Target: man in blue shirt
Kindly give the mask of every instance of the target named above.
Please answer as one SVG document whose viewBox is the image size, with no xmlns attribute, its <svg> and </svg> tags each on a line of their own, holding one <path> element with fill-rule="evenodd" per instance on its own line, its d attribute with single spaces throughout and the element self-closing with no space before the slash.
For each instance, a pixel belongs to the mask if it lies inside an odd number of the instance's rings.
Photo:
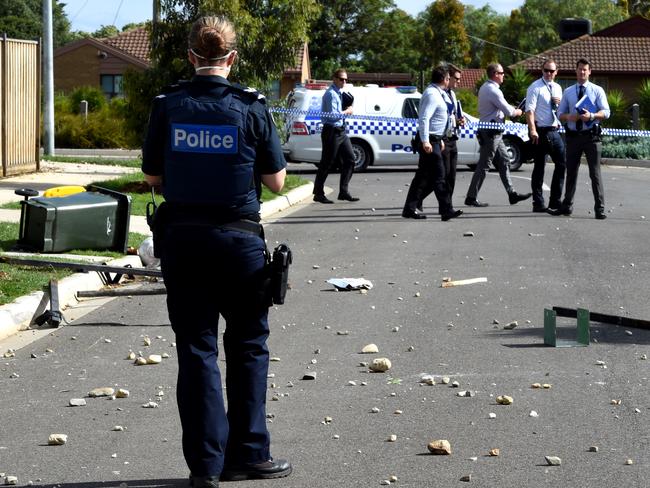
<svg viewBox="0 0 650 488">
<path fill-rule="evenodd" d="M 481 202 L 477 199 L 478 193 L 485 179 L 490 163 L 493 163 L 499 172 L 502 183 L 508 194 L 510 204 L 515 204 L 530 197 L 532 193 L 522 194 L 517 193 L 512 184 L 509 167 L 507 150 L 503 141 L 503 129 L 486 128 L 477 130 L 477 138 L 480 145 L 480 153 L 479 160 L 466 195 L 465 206 L 486 207 L 487 203 Z M 500 88 L 503 83 L 505 74 L 502 66 L 498 63 L 492 63 L 487 66 L 486 71 L 488 79 L 481 87 L 478 94 L 478 106 L 480 122 L 503 124 L 506 115 L 513 118 L 521 115 L 523 111 L 514 107 L 507 102 Z"/>
<path fill-rule="evenodd" d="M 577 61 L 576 73 L 578 82 L 565 90 L 558 109 L 559 120 L 566 124 L 566 152 L 567 176 L 564 200 L 561 208 L 554 212 L 548 212 L 554 215 L 571 215 L 573 210 L 573 203 L 577 182 L 577 176 L 583 152 L 587 160 L 594 198 L 595 218 L 601 220 L 606 219 L 603 183 L 601 176 L 600 164 L 602 147 L 599 122 L 610 117 L 610 110 L 605 92 L 601 87 L 590 82 L 591 67 L 588 60 L 582 58 Z"/>
<path fill-rule="evenodd" d="M 557 71 L 557 65 L 553 60 L 549 59 L 542 64 L 542 77 L 534 82 L 528 87 L 526 99 L 526 116 L 534 160 L 534 168 L 532 173 L 531 182 L 533 205 L 533 212 L 544 212 L 558 210 L 561 205 L 562 188 L 564 183 L 566 168 L 564 143 L 558 131 L 560 124 L 557 114 L 557 109 L 561 100 L 562 90 L 559 84 L 554 81 Z M 544 203 L 543 188 L 546 154 L 551 155 L 554 165 L 548 209 Z"/>
<path fill-rule="evenodd" d="M 344 108 L 341 90 L 349 80 L 345 69 L 337 69 L 333 75 L 333 83 L 326 91 L 322 99 L 321 111 L 332 115 L 323 117 L 321 138 L 322 144 L 322 154 L 315 180 L 313 192 L 313 200 L 325 204 L 335 203 L 324 195 L 324 183 L 334 162 L 338 158 L 340 162 L 340 179 L 338 200 L 354 202 L 360 200 L 349 193 L 348 185 L 354 170 L 354 154 L 351 142 L 346 133 L 345 121 L 343 116 L 353 114 L 352 106 Z"/>
<path fill-rule="evenodd" d="M 439 212 L 444 222 L 461 215 L 463 211 L 453 209 L 442 153 L 444 146 L 443 138 L 450 132 L 449 114 L 451 110 L 451 101 L 446 91 L 448 87 L 450 77 L 448 68 L 444 66 L 438 66 L 432 72 L 432 82 L 425 90 L 420 101 L 418 119 L 419 157 L 418 168 L 409 189 L 402 214 L 404 218 L 423 219 L 427 217 L 416 208 L 432 188 L 439 203 Z"/>
</svg>

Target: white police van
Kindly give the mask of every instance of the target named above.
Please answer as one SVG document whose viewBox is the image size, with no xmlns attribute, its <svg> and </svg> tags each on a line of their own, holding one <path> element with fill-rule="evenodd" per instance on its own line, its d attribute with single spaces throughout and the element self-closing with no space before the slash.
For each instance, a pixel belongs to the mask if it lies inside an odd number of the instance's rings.
<svg viewBox="0 0 650 488">
<path fill-rule="evenodd" d="M 417 115 L 421 95 L 414 86 L 380 87 L 376 85 L 367 85 L 362 87 L 346 86 L 346 90 L 354 96 L 353 115 L 346 118 L 346 131 L 351 141 L 355 156 L 355 171 L 363 171 L 371 165 L 383 165 L 418 164 L 411 147 L 411 139 L 417 128 Z M 286 120 L 287 140 L 282 146 L 287 161 L 319 163 L 322 149 L 321 139 L 322 123 L 320 114 L 322 98 L 329 84 L 307 84 L 296 88 L 287 95 L 288 116 Z M 505 134 L 504 139 L 509 151 L 511 169 L 517 170 L 525 160 L 524 150 L 528 131 L 524 124 L 517 124 L 522 127 L 513 134 Z M 465 128 L 463 136 L 458 141 L 458 163 L 476 166 L 479 148 L 474 129 Z M 477 122 L 476 118 L 466 114 L 466 121 Z"/>
</svg>

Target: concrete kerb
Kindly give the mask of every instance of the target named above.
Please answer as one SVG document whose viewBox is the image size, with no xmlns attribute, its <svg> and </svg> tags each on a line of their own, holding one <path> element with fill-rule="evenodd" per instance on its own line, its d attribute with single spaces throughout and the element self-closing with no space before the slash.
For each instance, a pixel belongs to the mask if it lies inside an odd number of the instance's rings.
<svg viewBox="0 0 650 488">
<path fill-rule="evenodd" d="M 0 306 L 0 341 L 13 335 L 20 331 L 29 329 L 43 301 L 47 299 L 44 292 L 38 291 L 18 298 L 9 304 Z M 105 286 L 98 273 L 91 272 L 89 273 L 76 273 L 59 281 L 59 303 L 62 310 L 80 302 L 76 297 L 77 291 L 98 290 Z M 262 204 L 261 215 L 263 219 L 271 216 L 303 201 L 312 196 L 313 182 L 292 190 L 286 194 Z M 127 256 L 108 262 L 112 266 L 124 266 L 128 264 L 134 267 L 142 267 L 139 256 Z"/>
</svg>

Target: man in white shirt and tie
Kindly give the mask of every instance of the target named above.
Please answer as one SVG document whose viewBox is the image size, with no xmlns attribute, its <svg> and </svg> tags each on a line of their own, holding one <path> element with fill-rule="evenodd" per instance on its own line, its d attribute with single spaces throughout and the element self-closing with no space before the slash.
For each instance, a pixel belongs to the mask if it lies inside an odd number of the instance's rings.
<svg viewBox="0 0 650 488">
<path fill-rule="evenodd" d="M 557 64 L 551 59 L 544 61 L 542 68 L 542 77 L 531 84 L 527 90 L 526 101 L 526 117 L 534 160 L 534 166 L 531 179 L 531 183 L 533 206 L 533 212 L 557 211 L 561 205 L 562 190 L 566 171 L 566 164 L 564 143 L 558 131 L 560 124 L 557 114 L 557 110 L 562 96 L 562 90 L 559 84 L 554 81 L 557 73 Z M 546 208 L 543 193 L 543 189 L 546 155 L 550 155 L 555 165 L 552 178 L 549 204 Z"/>
</svg>

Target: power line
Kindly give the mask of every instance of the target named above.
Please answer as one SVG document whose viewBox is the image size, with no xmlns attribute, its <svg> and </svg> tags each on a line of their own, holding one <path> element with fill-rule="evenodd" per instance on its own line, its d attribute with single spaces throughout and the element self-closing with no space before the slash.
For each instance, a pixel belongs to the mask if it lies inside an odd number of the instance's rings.
<svg viewBox="0 0 650 488">
<path fill-rule="evenodd" d="M 533 57 L 543 59 L 547 59 L 546 57 L 541 55 L 528 53 L 523 51 L 511 48 L 507 46 L 491 42 L 481 38 L 474 36 L 468 34 L 467 36 L 472 39 L 476 40 L 482 43 L 489 44 L 499 48 L 509 50 L 516 53 L 525 55 L 529 57 Z"/>
<path fill-rule="evenodd" d="M 88 0 L 85 0 L 84 4 L 82 6 L 70 20 L 70 22 L 71 24 L 86 6 L 88 2 Z"/>
<path fill-rule="evenodd" d="M 120 4 L 119 4 L 114 18 L 113 21 L 112 25 L 115 26 L 116 21 L 120 10 L 124 0 L 120 0 Z"/>
</svg>

